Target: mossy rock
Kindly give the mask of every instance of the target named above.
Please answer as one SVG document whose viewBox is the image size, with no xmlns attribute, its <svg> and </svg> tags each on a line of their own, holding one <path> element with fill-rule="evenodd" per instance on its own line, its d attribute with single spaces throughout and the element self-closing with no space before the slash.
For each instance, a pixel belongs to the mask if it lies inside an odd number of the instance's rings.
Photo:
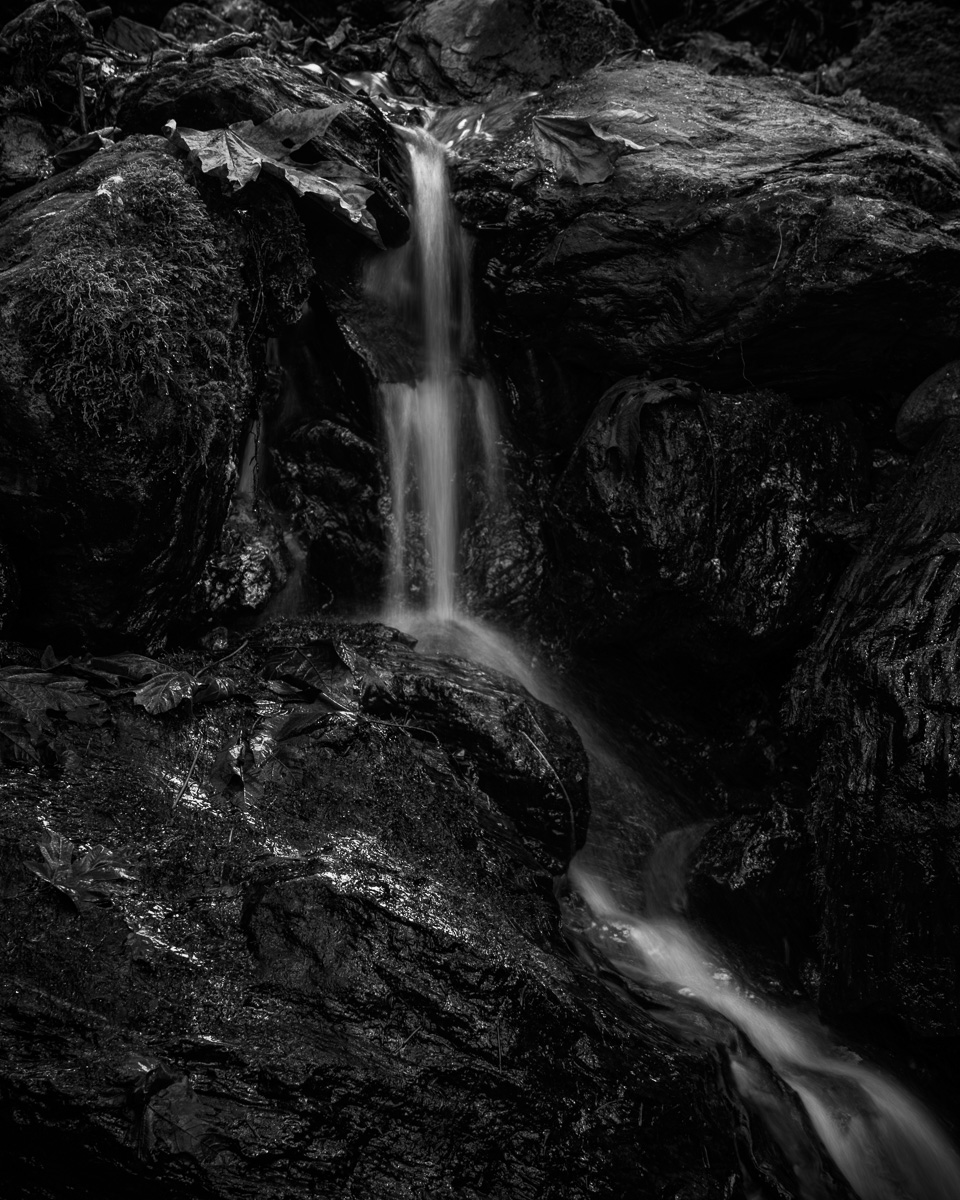
<svg viewBox="0 0 960 1200">
<path fill-rule="evenodd" d="M 0 522 L 23 585 L 22 631 L 47 638 L 157 637 L 200 572 L 211 543 L 219 531 L 233 485 L 235 447 L 249 406 L 250 376 L 239 320 L 244 238 L 237 223 L 209 213 L 185 168 L 158 138 L 135 138 L 20 196 L 1 211 L 0 257 L 6 266 L 0 275 Z"/>
</svg>

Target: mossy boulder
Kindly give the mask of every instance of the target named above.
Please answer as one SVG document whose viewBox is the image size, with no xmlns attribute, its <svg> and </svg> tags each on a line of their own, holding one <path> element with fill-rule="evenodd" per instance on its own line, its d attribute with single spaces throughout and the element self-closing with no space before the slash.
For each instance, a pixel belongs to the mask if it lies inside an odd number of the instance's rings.
<svg viewBox="0 0 960 1200">
<path fill-rule="evenodd" d="M 249 407 L 250 375 L 240 328 L 242 233 L 228 218 L 210 215 L 187 171 L 159 138 L 141 137 L 101 152 L 76 169 L 17 196 L 0 209 L 0 485 L 0 527 L 21 577 L 23 600 L 17 628 L 44 639 L 94 640 L 118 634 L 144 641 L 161 634 L 177 604 L 194 583 L 222 523 L 234 481 L 235 448 Z"/>
</svg>

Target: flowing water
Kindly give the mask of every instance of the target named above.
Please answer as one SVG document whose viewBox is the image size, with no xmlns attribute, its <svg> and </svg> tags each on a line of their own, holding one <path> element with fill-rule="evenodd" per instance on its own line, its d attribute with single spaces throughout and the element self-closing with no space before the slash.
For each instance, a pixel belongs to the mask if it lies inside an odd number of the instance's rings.
<svg viewBox="0 0 960 1200">
<path fill-rule="evenodd" d="M 371 270 L 368 287 L 395 312 L 420 345 L 421 360 L 416 378 L 383 384 L 381 395 L 389 455 L 392 510 L 388 604 L 389 618 L 400 623 L 411 611 L 425 610 L 441 621 L 455 618 L 459 533 L 468 466 L 477 459 L 483 485 L 491 499 L 499 495 L 499 429 L 494 391 L 486 380 L 464 369 L 474 353 L 469 274 L 470 248 L 450 200 L 444 147 L 421 129 L 401 129 L 408 146 L 412 187 L 410 244 L 383 257 Z"/>
<path fill-rule="evenodd" d="M 580 917 L 567 931 L 626 978 L 661 989 L 677 1013 L 696 1010 L 740 1031 L 743 1044 L 729 1053 L 732 1075 L 746 1103 L 760 1116 L 795 1169 L 795 1196 L 807 1200 L 838 1195 L 820 1169 L 820 1154 L 811 1132 L 860 1200 L 959 1200 L 960 1159 L 930 1113 L 904 1088 L 839 1044 L 815 1018 L 773 1004 L 755 991 L 684 921 L 684 869 L 691 850 L 705 829 L 676 799 L 665 800 L 596 721 L 507 637 L 459 610 L 457 600 L 458 549 L 466 465 L 472 453 L 491 496 L 499 491 L 498 433 L 494 392 L 478 374 L 465 373 L 464 362 L 475 357 L 469 299 L 469 250 L 448 195 L 444 149 L 427 132 L 403 129 L 409 152 L 413 196 L 410 247 L 385 256 L 371 276 L 371 287 L 405 316 L 423 346 L 418 377 L 382 386 L 391 475 L 392 526 L 387 619 L 417 636 L 424 653 L 457 654 L 511 675 L 541 699 L 566 712 L 578 728 L 591 760 L 593 814 L 588 842 L 572 863 L 568 875 Z M 619 820 L 617 837 L 610 836 L 611 813 Z"/>
</svg>

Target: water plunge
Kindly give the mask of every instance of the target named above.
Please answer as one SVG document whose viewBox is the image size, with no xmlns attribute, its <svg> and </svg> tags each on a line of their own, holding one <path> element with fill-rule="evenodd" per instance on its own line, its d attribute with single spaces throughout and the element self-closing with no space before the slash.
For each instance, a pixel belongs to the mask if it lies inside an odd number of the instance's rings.
<svg viewBox="0 0 960 1200">
<path fill-rule="evenodd" d="M 410 243 L 372 264 L 367 286 L 391 308 L 421 349 L 416 378 L 382 384 L 381 394 L 389 457 L 392 513 L 388 582 L 388 617 L 398 623 L 418 609 L 441 621 L 455 617 L 461 508 L 467 467 L 476 464 L 488 496 L 495 499 L 499 490 L 499 427 L 494 390 L 484 378 L 467 372 L 465 366 L 475 355 L 469 284 L 469 246 L 449 196 L 445 149 L 428 132 L 418 129 L 402 129 L 409 153 L 412 190 Z"/>
<path fill-rule="evenodd" d="M 458 610 L 458 555 L 464 482 L 476 467 L 490 498 L 501 498 L 497 412 L 492 388 L 479 376 L 464 369 L 476 359 L 469 295 L 469 248 L 448 194 L 444 148 L 425 131 L 405 129 L 412 180 L 411 240 L 408 246 L 385 255 L 371 267 L 367 284 L 397 315 L 421 348 L 416 377 L 383 384 L 381 391 L 389 455 L 392 505 L 387 620 L 418 635 L 425 653 L 457 654 L 513 676 L 537 697 L 567 713 L 577 727 L 590 756 L 594 802 L 600 808 L 626 804 L 645 811 L 634 826 L 657 845 L 641 865 L 637 849 L 610 844 L 594 819 L 586 845 L 571 865 L 568 879 L 579 898 L 580 924 L 567 922 L 569 935 L 605 958 L 622 976 L 664 989 L 676 1014 L 692 1006 L 734 1026 L 746 1039 L 741 1049 L 727 1049 L 732 1077 L 746 1103 L 759 1115 L 795 1170 L 797 1196 L 810 1200 L 837 1194 L 823 1175 L 811 1130 L 860 1200 L 948 1200 L 960 1196 L 960 1160 L 933 1117 L 907 1091 L 846 1051 L 816 1020 L 775 1006 L 756 994 L 696 935 L 683 916 L 686 855 L 704 828 L 671 829 L 668 804 L 652 790 L 598 724 L 507 637 Z M 685 825 L 690 815 L 675 813 L 674 825 Z"/>
</svg>

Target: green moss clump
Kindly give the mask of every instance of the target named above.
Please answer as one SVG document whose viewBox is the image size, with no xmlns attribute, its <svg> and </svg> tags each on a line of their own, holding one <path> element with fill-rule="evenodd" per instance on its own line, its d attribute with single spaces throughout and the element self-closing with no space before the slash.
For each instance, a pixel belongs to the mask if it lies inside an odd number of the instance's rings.
<svg viewBox="0 0 960 1200">
<path fill-rule="evenodd" d="M 155 154 L 119 163 L 119 173 L 105 180 L 94 194 L 63 215 L 42 243 L 43 260 L 32 272 L 19 294 L 19 335 L 35 366 L 34 386 L 45 393 L 52 410 L 60 416 L 79 415 L 83 423 L 98 434 L 144 433 L 144 426 L 176 424 L 196 436 L 207 424 L 232 377 L 231 344 L 239 286 L 237 257 L 176 164 Z"/>
</svg>

